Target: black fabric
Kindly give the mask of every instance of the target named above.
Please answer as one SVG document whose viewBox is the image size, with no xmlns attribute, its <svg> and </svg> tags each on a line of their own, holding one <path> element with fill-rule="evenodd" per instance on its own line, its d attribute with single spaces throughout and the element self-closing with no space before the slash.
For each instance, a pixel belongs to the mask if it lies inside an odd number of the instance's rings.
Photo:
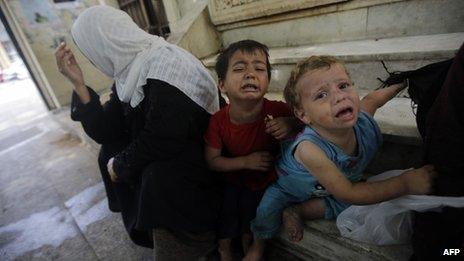
<svg viewBox="0 0 464 261">
<path fill-rule="evenodd" d="M 161 81 L 149 79 L 144 89 L 145 97 L 137 107 L 133 108 L 119 101 L 114 88 L 109 101 L 102 106 L 96 93 L 91 88 L 91 101 L 85 105 L 80 102 L 77 96 L 73 94 L 71 118 L 81 122 L 85 131 L 91 138 L 102 145 L 99 157 L 99 164 L 108 197 L 109 206 L 112 211 L 121 211 L 124 223 L 131 238 L 136 244 L 148 247 L 153 247 L 151 232 L 154 228 L 163 227 L 173 230 L 182 230 L 193 233 L 211 231 L 215 229 L 221 198 L 216 176 L 207 170 L 203 155 L 203 134 L 206 129 L 210 115 L 175 87 Z M 122 182 L 111 183 L 105 164 L 113 155 L 115 172 Z"/>
<path fill-rule="evenodd" d="M 446 77 L 445 81 L 427 116 L 426 124 L 425 147 L 425 163 L 433 164 L 440 174 L 436 182 L 436 190 L 434 194 L 444 196 L 464 196 L 464 101 L 464 44 L 454 59 Z"/>
<path fill-rule="evenodd" d="M 464 233 L 464 227 L 463 223 L 464 217 L 464 208 L 445 208 L 440 212 L 434 212 L 416 213 L 414 223 L 414 231 L 412 239 L 412 245 L 414 252 L 411 260 L 457 260 L 462 260 L 464 245 L 463 237 Z M 460 249 L 461 251 L 460 256 L 450 256 L 443 255 L 445 249 Z"/>
<path fill-rule="evenodd" d="M 113 143 L 102 144 L 98 159 L 100 170 L 107 194 L 109 207 L 112 212 L 121 212 L 122 219 L 127 232 L 132 241 L 137 244 L 144 247 L 152 248 L 153 244 L 151 230 L 147 229 L 140 229 L 136 228 L 137 215 L 138 211 L 137 208 L 138 204 L 137 201 L 139 190 L 136 182 L 127 183 L 123 182 L 113 183 L 110 179 L 107 169 L 107 164 L 108 160 L 116 155 L 127 146 L 127 143 L 117 142 Z"/>
<path fill-rule="evenodd" d="M 424 141 L 424 164 L 433 164 L 439 174 L 434 182 L 434 195 L 443 196 L 464 196 L 464 85 L 464 44 L 453 59 L 435 63 L 411 71 L 390 73 L 390 77 L 383 84 L 388 85 L 402 82 L 407 79 L 409 83 L 408 92 L 412 100 L 417 106 L 416 118 L 418 129 Z M 445 249 L 455 248 L 464 249 L 464 208 L 444 208 L 441 213 L 434 212 L 416 213 L 412 239 L 414 254 L 410 260 L 438 260 L 442 258 Z"/>
<path fill-rule="evenodd" d="M 426 128 L 425 123 L 428 112 L 432 106 L 444 82 L 453 59 L 447 60 L 427 65 L 416 70 L 389 73 L 390 77 L 386 80 L 382 81 L 384 86 L 401 83 L 407 80 L 408 86 L 408 93 L 413 102 L 417 105 L 416 120 L 418 129 L 422 137 L 426 137 Z"/>
<path fill-rule="evenodd" d="M 234 238 L 246 233 L 250 233 L 250 222 L 256 217 L 256 210 L 260 202 L 265 190 L 259 190 L 253 191 L 244 187 L 240 187 L 230 183 L 226 183 L 224 190 L 224 195 L 221 213 L 220 215 L 218 233 L 218 238 Z"/>
<path fill-rule="evenodd" d="M 110 178 L 107 168 L 107 164 L 109 160 L 115 156 L 127 146 L 128 142 L 126 141 L 120 141 L 122 142 L 107 143 L 102 145 L 99 153 L 98 160 L 99 167 L 104 184 L 108 200 L 109 209 L 114 212 L 121 212 L 121 205 L 119 202 L 115 188 L 115 184 L 113 184 Z"/>
<path fill-rule="evenodd" d="M 137 228 L 156 228 L 160 225 L 164 225 L 173 230 L 179 229 L 194 232 L 205 232 L 214 229 L 217 220 L 221 199 L 219 182 L 216 175 L 208 170 L 204 157 L 204 147 L 203 136 L 209 122 L 209 114 L 182 93 L 176 88 L 168 86 L 157 86 L 153 91 L 150 113 L 152 120 L 149 124 L 151 131 L 149 136 L 151 140 L 146 143 L 147 149 L 151 149 L 151 153 L 153 160 L 144 171 L 141 184 L 141 192 L 139 196 L 139 210 Z"/>
<path fill-rule="evenodd" d="M 103 144 L 115 142 L 128 141 L 129 137 L 128 127 L 125 123 L 123 115 L 123 105 L 119 100 L 116 94 L 115 87 L 113 86 L 109 101 L 102 105 L 101 105 L 98 94 L 90 88 L 88 88 L 91 100 L 85 105 L 81 103 L 76 93 L 73 91 L 71 105 L 71 118 L 75 121 L 80 121 L 87 135 L 99 144 Z"/>
<path fill-rule="evenodd" d="M 464 196 L 464 90 L 464 44 L 448 66 L 446 61 L 433 67 L 429 73 L 436 76 L 446 74 L 443 82 L 440 77 L 424 77 L 424 81 L 438 81 L 433 83 L 428 82 L 431 89 L 424 93 L 424 97 L 419 97 L 418 118 L 420 113 L 424 129 L 420 132 L 423 136 L 425 149 L 424 164 L 433 164 L 439 174 L 435 181 L 434 188 L 434 195 L 443 196 Z M 442 213 L 430 212 L 416 214 L 412 242 L 414 253 L 412 260 L 437 260 L 443 257 L 444 249 L 456 248 L 463 249 L 464 245 L 464 208 L 445 208 Z M 423 108 L 420 112 L 421 101 Z M 434 94 L 436 98 L 432 99 Z M 450 68 L 445 71 L 446 67 Z"/>
</svg>

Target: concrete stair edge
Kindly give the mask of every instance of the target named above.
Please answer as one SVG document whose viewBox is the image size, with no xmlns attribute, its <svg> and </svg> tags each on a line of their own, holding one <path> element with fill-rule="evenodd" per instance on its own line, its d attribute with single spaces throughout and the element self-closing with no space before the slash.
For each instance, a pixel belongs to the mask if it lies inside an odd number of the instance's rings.
<svg viewBox="0 0 464 261">
<path fill-rule="evenodd" d="M 404 60 L 427 59 L 439 59 L 451 57 L 464 41 L 464 32 L 456 33 L 401 37 L 378 39 L 369 39 L 357 41 L 351 41 L 292 47 L 282 47 L 270 48 L 270 61 L 272 65 L 283 64 L 293 64 L 312 55 L 330 54 L 345 61 L 355 62 L 377 60 Z M 217 54 L 204 58 L 202 61 L 206 67 L 213 67 L 216 60 Z"/>
<path fill-rule="evenodd" d="M 326 220 L 307 221 L 305 228 L 305 234 L 303 240 L 297 243 L 293 243 L 286 239 L 286 236 L 282 231 L 276 239 L 271 240 L 271 245 L 277 247 L 282 251 L 286 251 L 304 260 L 312 259 L 321 260 L 319 259 L 332 260 L 359 260 L 408 260 L 412 252 L 410 245 L 377 246 L 355 241 L 341 236 L 336 228 L 335 221 Z"/>
</svg>

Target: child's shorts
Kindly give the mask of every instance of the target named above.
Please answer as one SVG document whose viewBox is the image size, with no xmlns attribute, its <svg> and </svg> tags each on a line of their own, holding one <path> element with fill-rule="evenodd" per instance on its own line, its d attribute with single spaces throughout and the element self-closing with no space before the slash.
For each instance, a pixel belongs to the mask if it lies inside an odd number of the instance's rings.
<svg viewBox="0 0 464 261">
<path fill-rule="evenodd" d="M 285 192 L 277 185 L 275 183 L 268 187 L 256 211 L 256 218 L 251 223 L 251 229 L 255 236 L 259 238 L 271 238 L 278 232 L 282 223 L 282 214 L 285 208 L 291 205 L 300 203 L 309 199 L 307 198 L 300 198 Z M 351 205 L 339 201 L 331 196 L 322 197 L 325 203 L 325 219 L 334 219 L 344 210 Z"/>
<path fill-rule="evenodd" d="M 224 190 L 224 196 L 222 210 L 220 216 L 218 234 L 218 238 L 233 238 L 245 233 L 250 233 L 250 223 L 255 217 L 257 207 L 264 193 L 264 190 L 253 191 L 243 187 L 239 187 L 233 184 L 226 183 Z"/>
</svg>

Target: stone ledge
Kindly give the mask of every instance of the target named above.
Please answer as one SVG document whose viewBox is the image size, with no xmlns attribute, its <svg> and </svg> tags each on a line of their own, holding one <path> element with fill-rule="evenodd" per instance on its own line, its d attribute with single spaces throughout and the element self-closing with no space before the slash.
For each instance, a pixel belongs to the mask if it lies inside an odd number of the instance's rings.
<svg viewBox="0 0 464 261">
<path fill-rule="evenodd" d="M 304 46 L 280 48 L 272 48 L 269 50 L 270 56 L 270 61 L 272 65 L 283 64 L 293 64 L 312 55 L 330 54 L 345 61 L 356 62 L 362 61 L 399 60 L 430 59 L 446 59 L 453 56 L 460 46 L 464 41 L 464 33 L 452 33 L 448 34 L 443 34 L 403 37 L 384 39 L 380 39 L 331 43 L 308 46 Z M 208 57 L 202 60 L 206 67 L 214 67 L 217 55 L 218 54 Z"/>
<path fill-rule="evenodd" d="M 445 60 L 453 57 L 455 53 L 464 41 L 464 33 L 459 33 L 393 38 L 388 39 L 356 41 L 308 46 L 281 48 L 270 48 L 270 60 L 273 67 L 271 80 L 269 86 L 269 92 L 281 92 L 287 82 L 290 72 L 298 61 L 315 54 L 330 54 L 344 60 L 351 77 L 358 89 L 367 91 L 372 90 L 380 85 L 377 77 L 385 79 L 389 76 L 383 67 L 381 61 L 385 61 L 386 65 L 390 71 L 404 71 L 417 69 L 431 63 Z M 202 60 L 207 67 L 212 71 L 216 59 L 216 55 Z M 211 73 L 215 77 L 215 72 Z"/>
<path fill-rule="evenodd" d="M 304 238 L 301 242 L 293 243 L 287 240 L 287 237 L 282 231 L 278 237 L 270 242 L 270 244 L 282 251 L 288 252 L 304 260 L 357 260 L 390 260 L 395 261 L 408 260 L 412 253 L 411 245 L 376 246 L 358 242 L 342 237 L 337 228 L 334 221 L 328 220 L 314 220 L 306 223 Z"/>
</svg>

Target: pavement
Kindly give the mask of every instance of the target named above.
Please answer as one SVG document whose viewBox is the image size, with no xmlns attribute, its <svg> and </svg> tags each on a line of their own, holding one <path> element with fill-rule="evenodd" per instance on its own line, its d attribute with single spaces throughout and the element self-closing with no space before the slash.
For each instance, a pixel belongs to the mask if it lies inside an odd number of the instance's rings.
<svg viewBox="0 0 464 261">
<path fill-rule="evenodd" d="M 132 243 L 125 232 L 120 215 L 108 210 L 106 196 L 97 165 L 97 145 L 90 145 L 81 138 L 78 124 L 64 125 L 63 121 L 69 121 L 69 108 L 51 112 L 46 109 L 34 84 L 30 79 L 0 83 L 0 241 L 0 260 L 152 260 L 152 249 L 138 247 Z"/>
</svg>

